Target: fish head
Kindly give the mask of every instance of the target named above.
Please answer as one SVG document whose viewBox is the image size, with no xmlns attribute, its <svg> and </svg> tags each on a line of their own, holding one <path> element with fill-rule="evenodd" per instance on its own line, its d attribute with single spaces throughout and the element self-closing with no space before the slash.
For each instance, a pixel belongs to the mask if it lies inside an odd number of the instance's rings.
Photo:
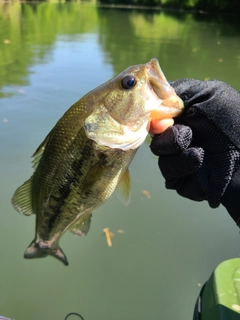
<svg viewBox="0 0 240 320">
<path fill-rule="evenodd" d="M 106 95 L 105 106 L 113 118 L 120 123 L 134 126 L 139 122 L 145 121 L 148 117 L 156 117 L 160 119 L 175 117 L 179 115 L 183 111 L 184 107 L 183 101 L 177 95 L 166 79 L 161 69 L 157 59 L 152 59 L 146 64 L 138 65 L 129 67 L 114 79 L 112 80 L 111 87 L 108 94 Z"/>
<path fill-rule="evenodd" d="M 124 150 L 133 149 L 139 147 L 144 141 L 149 130 L 151 119 L 157 119 L 172 118 L 181 114 L 184 108 L 183 102 L 177 95 L 166 79 L 161 69 L 157 59 L 151 59 L 147 64 L 143 64 L 132 66 L 128 68 L 113 79 L 104 84 L 98 88 L 101 101 L 91 115 L 85 120 L 85 131 L 89 138 L 94 140 L 99 144 L 114 148 L 120 148 Z"/>
</svg>

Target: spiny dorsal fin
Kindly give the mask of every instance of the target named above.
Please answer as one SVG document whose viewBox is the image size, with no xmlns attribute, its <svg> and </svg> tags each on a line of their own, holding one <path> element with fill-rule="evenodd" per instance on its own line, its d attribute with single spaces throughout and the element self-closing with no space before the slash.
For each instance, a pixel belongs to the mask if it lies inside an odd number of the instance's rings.
<svg viewBox="0 0 240 320">
<path fill-rule="evenodd" d="M 52 131 L 46 136 L 46 137 L 42 143 L 41 143 L 32 156 L 33 158 L 33 162 L 32 160 L 33 165 L 33 169 L 34 167 L 35 171 L 39 163 L 46 146 L 49 139 Z"/>
<path fill-rule="evenodd" d="M 120 180 L 117 187 L 119 192 L 119 196 L 118 196 L 121 201 L 126 205 L 128 205 L 130 201 L 131 195 L 131 180 L 129 171 L 128 168 Z"/>
<path fill-rule="evenodd" d="M 80 236 L 85 236 L 88 232 L 90 228 L 92 213 L 88 213 L 90 214 L 83 220 L 84 221 L 78 222 L 72 226 L 69 230 L 74 234 Z"/>
<path fill-rule="evenodd" d="M 25 215 L 30 215 L 34 213 L 32 209 L 32 177 L 28 180 L 16 190 L 14 194 L 12 199 L 12 203 L 15 209 L 19 212 Z"/>
</svg>

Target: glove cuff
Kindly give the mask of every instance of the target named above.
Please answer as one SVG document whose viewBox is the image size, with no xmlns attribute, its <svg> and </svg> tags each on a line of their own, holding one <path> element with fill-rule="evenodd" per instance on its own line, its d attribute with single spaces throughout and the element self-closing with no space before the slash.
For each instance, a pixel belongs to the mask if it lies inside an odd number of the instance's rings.
<svg viewBox="0 0 240 320">
<path fill-rule="evenodd" d="M 240 168 L 239 166 L 237 170 L 234 174 L 224 194 L 221 198 L 221 202 L 224 207 L 225 207 L 232 218 L 240 228 L 240 193 L 239 189 L 240 181 Z"/>
</svg>

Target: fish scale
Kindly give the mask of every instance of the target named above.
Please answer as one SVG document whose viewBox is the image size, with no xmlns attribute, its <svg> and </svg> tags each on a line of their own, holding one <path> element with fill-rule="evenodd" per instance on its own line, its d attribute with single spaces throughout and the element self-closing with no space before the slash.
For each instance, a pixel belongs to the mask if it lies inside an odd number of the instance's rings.
<svg viewBox="0 0 240 320">
<path fill-rule="evenodd" d="M 86 235 L 89 229 L 93 210 L 106 201 L 118 186 L 122 192 L 122 198 L 126 204 L 130 198 L 130 178 L 128 168 L 138 148 L 145 140 L 153 114 L 158 118 L 171 118 L 180 114 L 183 109 L 183 103 L 174 90 L 168 83 L 156 58 L 145 64 L 130 67 L 117 76 L 88 93 L 67 110 L 37 149 L 33 156 L 33 166 L 35 170 L 31 178 L 16 190 L 11 202 L 17 210 L 26 215 L 36 214 L 36 226 L 35 237 L 25 252 L 24 258 L 38 258 L 50 255 L 68 265 L 67 258 L 59 246 L 59 241 L 62 235 L 68 230 L 78 235 Z"/>
<path fill-rule="evenodd" d="M 76 143 L 70 145 L 66 151 L 61 161 L 53 173 L 59 178 L 54 180 L 44 178 L 48 173 L 49 167 L 45 165 L 44 158 L 48 156 L 48 150 L 51 150 L 51 145 L 55 141 L 50 141 L 45 150 L 41 163 L 37 168 L 32 183 L 32 190 L 35 195 L 39 213 L 37 219 L 38 230 L 37 232 L 38 238 L 46 240 L 58 232 L 64 231 L 68 227 L 77 219 L 76 212 L 82 214 L 87 210 L 91 210 L 101 204 L 104 198 L 111 194 L 116 185 L 116 172 L 119 172 L 119 177 L 126 169 L 123 165 L 125 161 L 127 164 L 137 150 L 130 150 L 126 152 L 122 150 L 115 150 L 104 147 L 99 147 L 95 142 L 88 139 L 83 128 L 76 138 Z M 89 168 L 98 168 L 97 172 L 91 175 Z M 47 202 L 48 210 L 41 210 L 42 204 Z M 99 181 L 95 181 L 97 175 L 100 175 Z M 68 215 L 61 215 L 61 212 L 68 212 Z M 45 190 L 42 198 L 41 196 L 41 190 Z M 106 174 L 102 174 L 102 167 Z M 68 156 L 73 154 L 75 157 Z M 106 188 L 101 187 L 105 184 Z"/>
</svg>

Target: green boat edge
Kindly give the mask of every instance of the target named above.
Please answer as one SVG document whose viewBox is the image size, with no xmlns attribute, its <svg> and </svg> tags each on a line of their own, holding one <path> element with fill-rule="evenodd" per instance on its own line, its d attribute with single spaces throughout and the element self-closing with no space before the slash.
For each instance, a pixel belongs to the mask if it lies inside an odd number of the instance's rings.
<svg viewBox="0 0 240 320">
<path fill-rule="evenodd" d="M 197 300 L 194 311 L 193 320 L 240 320 L 240 258 L 234 258 L 223 262 L 216 267 L 209 279 L 205 284 L 202 289 Z"/>
</svg>

